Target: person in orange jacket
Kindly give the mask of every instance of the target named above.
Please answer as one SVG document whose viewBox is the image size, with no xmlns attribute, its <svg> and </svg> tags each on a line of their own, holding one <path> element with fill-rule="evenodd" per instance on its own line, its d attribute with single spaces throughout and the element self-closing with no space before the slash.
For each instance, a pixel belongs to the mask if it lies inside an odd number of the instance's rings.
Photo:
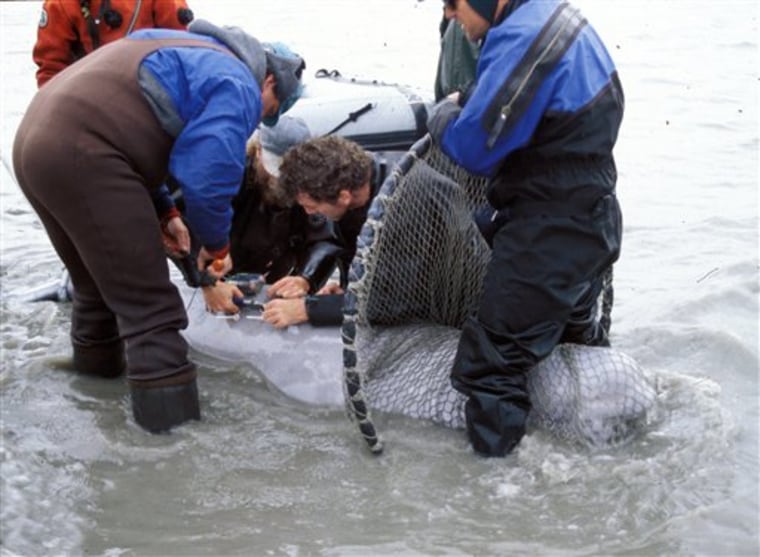
<svg viewBox="0 0 760 557">
<path fill-rule="evenodd" d="M 43 85 L 59 72 L 77 60 L 101 46 L 125 36 L 135 30 L 145 28 L 166 28 L 184 30 L 194 17 L 185 0 L 44 0 L 36 40 L 33 50 L 33 59 L 38 67 L 36 75 L 38 87 Z"/>
</svg>

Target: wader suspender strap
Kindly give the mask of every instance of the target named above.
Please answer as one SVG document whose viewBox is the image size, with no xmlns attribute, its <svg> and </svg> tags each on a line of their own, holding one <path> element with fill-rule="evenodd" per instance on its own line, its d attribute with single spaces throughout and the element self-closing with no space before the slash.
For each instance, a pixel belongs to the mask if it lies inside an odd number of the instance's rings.
<svg viewBox="0 0 760 557">
<path fill-rule="evenodd" d="M 486 110 L 482 122 L 489 135 L 486 144 L 490 150 L 499 138 L 503 136 L 526 111 L 544 79 L 554 68 L 564 55 L 580 31 L 588 21 L 580 15 L 580 11 L 564 2 L 556 9 L 523 57 Z"/>
<path fill-rule="evenodd" d="M 142 0 L 137 0 L 130 23 L 125 33 L 126 36 L 133 31 L 135 26 L 138 15 L 141 9 Z"/>
</svg>

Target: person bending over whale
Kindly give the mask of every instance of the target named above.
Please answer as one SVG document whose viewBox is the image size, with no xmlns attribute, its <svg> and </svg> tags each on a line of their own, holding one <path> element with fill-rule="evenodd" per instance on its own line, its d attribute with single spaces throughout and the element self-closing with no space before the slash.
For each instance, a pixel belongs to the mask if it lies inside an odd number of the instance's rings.
<svg viewBox="0 0 760 557">
<path fill-rule="evenodd" d="M 13 149 L 13 165 L 20 187 L 41 220 L 54 247 L 70 273 L 73 286 L 71 335 L 74 368 L 81 373 L 102 377 L 117 377 L 126 369 L 134 421 L 149 432 L 161 432 L 192 419 L 201 419 L 195 366 L 188 360 L 188 347 L 180 331 L 187 326 L 187 316 L 180 295 L 170 279 L 163 243 L 176 252 L 189 249 L 189 235 L 170 199 L 157 194 L 170 175 L 183 191 L 187 219 L 201 242 L 197 265 L 202 268 L 214 260 L 221 260 L 220 274 L 233 267 L 229 252 L 230 204 L 239 187 L 245 164 L 245 143 L 261 121 L 270 126 L 300 97 L 304 60 L 281 46 L 263 44 L 237 27 L 219 27 L 199 19 L 190 26 L 190 32 L 160 29 L 141 30 L 94 51 L 50 80 L 33 98 L 16 133 Z"/>
<path fill-rule="evenodd" d="M 297 204 L 286 196 L 279 183 L 278 177 L 283 154 L 290 148 L 311 138 L 309 128 L 302 119 L 283 115 L 274 127 L 263 127 L 256 131 L 247 143 L 247 159 L 244 178 L 232 203 L 233 214 L 230 238 L 230 250 L 233 262 L 232 275 L 239 273 L 254 273 L 263 275 L 273 291 L 286 296 L 300 296 L 316 292 L 326 281 L 335 268 L 341 247 L 334 232 L 333 224 L 320 215 L 309 215 Z M 235 314 L 239 312 L 239 306 L 234 302 L 244 296 L 234 281 L 209 281 L 201 286 L 208 311 Z"/>
<path fill-rule="evenodd" d="M 393 164 L 404 153 L 400 152 L 369 152 L 353 141 L 337 136 L 326 136 L 312 139 L 294 147 L 285 154 L 280 170 L 280 184 L 287 195 L 295 200 L 308 215 L 321 215 L 334 222 L 342 248 L 338 258 L 340 283 L 330 282 L 315 295 L 304 295 L 276 284 L 267 292 L 273 299 L 264 305 L 263 319 L 278 329 L 308 321 L 312 326 L 337 325 L 342 322 L 343 290 L 348 282 L 348 270 L 356 251 L 357 239 L 366 218 L 369 206 Z"/>
</svg>

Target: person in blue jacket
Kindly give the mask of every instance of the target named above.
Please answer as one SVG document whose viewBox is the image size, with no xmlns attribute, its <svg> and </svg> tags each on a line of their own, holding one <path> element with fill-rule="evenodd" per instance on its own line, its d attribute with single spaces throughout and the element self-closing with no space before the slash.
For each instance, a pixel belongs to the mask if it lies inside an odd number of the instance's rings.
<svg viewBox="0 0 760 557">
<path fill-rule="evenodd" d="M 134 418 L 146 431 L 161 432 L 200 416 L 196 371 L 187 354 L 187 345 L 180 332 L 188 324 L 181 297 L 170 280 L 165 248 L 176 254 L 190 250 L 189 232 L 167 194 L 166 180 L 182 189 L 187 221 L 202 243 L 196 263 L 200 269 L 208 267 L 220 277 L 232 267 L 228 240 L 232 212 L 230 204 L 243 178 L 247 140 L 261 122 L 272 126 L 300 95 L 304 61 L 281 44 L 264 44 L 236 27 L 219 27 L 199 19 L 188 30 L 144 29 L 108 44 L 57 74 L 33 98 L 17 131 L 13 149 L 13 165 L 20 186 L 42 222 L 53 245 L 69 271 L 73 285 L 71 336 L 74 368 L 81 373 L 104 377 L 117 377 L 126 369 Z"/>
<path fill-rule="evenodd" d="M 318 215 L 307 215 L 301 207 L 287 196 L 278 179 L 283 155 L 291 148 L 308 140 L 312 135 L 305 121 L 300 118 L 285 115 L 279 119 L 277 126 L 259 128 L 249 140 L 247 146 L 247 162 L 244 179 L 232 203 L 233 215 L 230 236 L 230 250 L 234 265 L 230 279 L 203 286 L 203 276 L 185 278 L 190 286 L 196 286 L 191 279 L 200 284 L 207 310 L 218 313 L 233 314 L 239 313 L 244 293 L 238 286 L 237 281 L 250 282 L 251 278 L 239 275 L 261 275 L 261 280 L 270 286 L 269 291 L 280 296 L 301 296 L 318 291 L 333 272 L 342 248 L 332 223 Z"/>
<path fill-rule="evenodd" d="M 620 254 L 622 219 L 616 195 L 616 168 L 612 152 L 623 116 L 624 98 L 616 67 L 597 33 L 577 10 L 560 0 L 447 0 L 448 9 L 472 41 L 482 41 L 474 88 L 462 107 L 455 97 L 439 102 L 431 112 L 428 124 L 432 138 L 449 157 L 472 173 L 490 177 L 487 194 L 491 208 L 482 230 L 493 249 L 478 310 L 464 325 L 451 373 L 452 386 L 466 395 L 466 430 L 474 450 L 486 456 L 502 456 L 510 452 L 523 436 L 531 405 L 526 388 L 526 374 L 560 342 L 608 346 L 606 331 L 597 318 L 596 308 L 604 277 Z"/>
</svg>

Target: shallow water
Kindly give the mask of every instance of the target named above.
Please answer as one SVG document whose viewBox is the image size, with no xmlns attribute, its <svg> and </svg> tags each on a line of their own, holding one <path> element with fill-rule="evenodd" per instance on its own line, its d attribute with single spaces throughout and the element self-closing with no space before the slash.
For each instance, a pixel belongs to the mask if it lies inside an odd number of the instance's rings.
<svg viewBox="0 0 760 557">
<path fill-rule="evenodd" d="M 758 525 L 758 9 L 755 1 L 691 2 L 576 1 L 599 30 L 617 61 L 626 92 L 627 110 L 618 148 L 619 190 L 625 221 L 624 251 L 617 268 L 612 342 L 637 359 L 658 382 L 659 412 L 647 434 L 626 447 L 598 453 L 563 444 L 539 432 L 526 436 L 517 452 L 504 460 L 485 460 L 472 455 L 463 434 L 396 416 L 376 417 L 387 446 L 382 457 L 371 457 L 342 411 L 296 403 L 271 390 L 253 366 L 232 366 L 197 354 L 204 420 L 165 436 L 150 436 L 134 426 L 123 382 L 78 378 L 67 373 L 69 308 L 65 305 L 23 303 L 13 295 L 58 276 L 60 266 L 37 220 L 7 171 L 14 131 L 35 89 L 31 54 L 39 2 L 0 2 L 1 95 L 0 300 L 0 416 L 2 420 L 0 542 L 2 555 L 215 555 L 238 554 L 275 555 L 758 555 Z M 192 0 L 197 15 L 216 22 L 241 25 L 264 40 L 286 40 L 305 56 L 310 69 L 339 68 L 343 73 L 431 88 L 437 51 L 438 1 L 346 0 L 273 2 Z"/>
</svg>

